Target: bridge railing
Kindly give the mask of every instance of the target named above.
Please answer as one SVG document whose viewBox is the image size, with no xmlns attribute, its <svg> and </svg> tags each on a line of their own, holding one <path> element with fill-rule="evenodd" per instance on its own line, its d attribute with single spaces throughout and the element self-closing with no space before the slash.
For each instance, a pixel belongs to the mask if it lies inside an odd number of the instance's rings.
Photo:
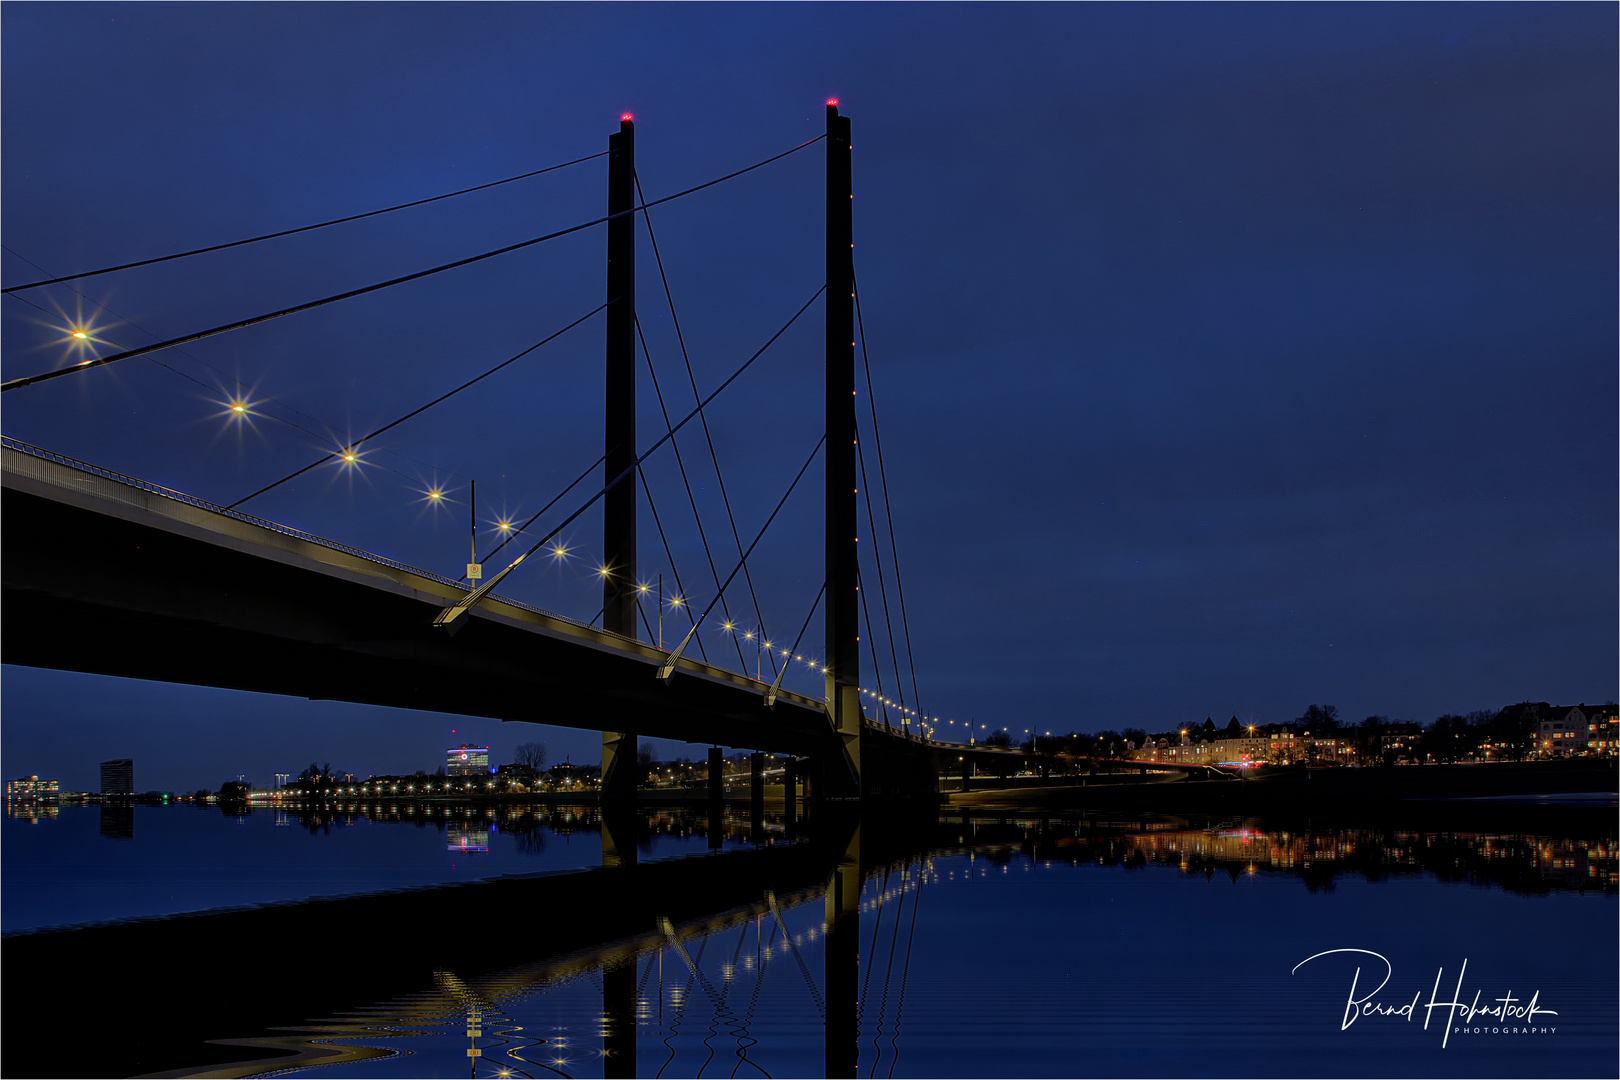
<svg viewBox="0 0 1620 1080">
<path fill-rule="evenodd" d="M 333 540 L 279 523 L 245 514 L 188 494 L 86 462 L 6 436 L 0 436 L 0 447 L 36 459 L 49 462 L 149 494 L 350 556 L 357 559 L 422 578 L 462 592 L 470 591 L 468 586 L 457 580 Z M 594 626 L 518 600 L 496 594 L 492 598 L 506 605 L 589 630 L 596 634 L 640 646 L 647 645 L 638 639 Z"/>
<path fill-rule="evenodd" d="M 217 515 L 238 521 L 402 572 L 412 574 L 463 592 L 470 591 L 469 587 L 458 580 L 279 523 L 245 514 L 182 492 L 133 477 L 5 436 L 0 436 L 0 446 L 27 456 L 51 462 Z M 580 622 L 575 619 L 499 594 L 495 594 L 492 598 L 506 605 L 586 629 L 602 636 L 640 645 L 646 645 L 635 638 Z"/>
<path fill-rule="evenodd" d="M 469 591 L 467 586 L 454 579 L 275 522 L 244 514 L 187 494 L 85 462 L 5 436 L 0 436 L 0 446 L 31 457 L 53 462 L 86 474 L 102 478 L 224 517 L 245 523 L 376 564 L 424 578 L 454 589 Z M 508 597 L 496 596 L 501 603 L 565 622 L 583 626 L 575 620 Z M 597 630 L 613 637 L 623 636 Z"/>
</svg>

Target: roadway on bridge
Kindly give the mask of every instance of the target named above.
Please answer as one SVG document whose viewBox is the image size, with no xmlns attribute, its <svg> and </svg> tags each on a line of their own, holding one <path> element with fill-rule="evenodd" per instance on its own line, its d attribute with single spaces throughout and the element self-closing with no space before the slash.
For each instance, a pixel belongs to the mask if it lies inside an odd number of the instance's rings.
<svg viewBox="0 0 1620 1080">
<path fill-rule="evenodd" d="M 683 657 L 668 683 L 655 677 L 666 651 L 494 595 L 472 612 L 469 626 L 454 637 L 430 625 L 438 611 L 466 595 L 465 586 L 436 575 L 7 439 L 3 451 L 5 633 L 0 655 L 4 663 L 547 724 L 812 757 L 837 751 L 823 701 L 783 690 L 768 709 L 760 681 Z M 876 755 L 953 753 L 963 749 L 890 734 L 876 724 L 868 729 Z"/>
</svg>

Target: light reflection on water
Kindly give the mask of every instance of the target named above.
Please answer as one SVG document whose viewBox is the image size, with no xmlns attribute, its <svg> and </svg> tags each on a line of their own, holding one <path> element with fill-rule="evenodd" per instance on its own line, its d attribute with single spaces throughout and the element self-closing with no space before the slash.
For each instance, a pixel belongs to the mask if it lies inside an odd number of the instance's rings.
<svg viewBox="0 0 1620 1080">
<path fill-rule="evenodd" d="M 27 929 L 351 894 L 601 865 L 600 820 L 596 807 L 538 804 L 457 804 L 445 802 L 353 802 L 317 806 L 221 807 L 122 805 L 47 807 L 8 803 L 0 852 L 6 883 L 0 928 L 7 933 Z M 751 845 L 755 837 L 747 813 L 729 814 L 715 831 L 701 810 L 670 806 L 650 815 L 637 840 L 643 860 Z M 779 820 L 761 824 L 762 843 L 783 839 Z"/>
<path fill-rule="evenodd" d="M 239 1044 L 303 1054 L 301 1061 L 210 1069 L 193 1075 L 502 1076 L 823 1076 L 834 1029 L 858 1041 L 858 1076 L 1434 1075 L 1439 1076 L 1612 1075 L 1616 1048 L 1616 849 L 1612 827 L 1566 835 L 1409 828 L 1264 827 L 1256 821 L 1112 820 L 1013 816 L 940 822 L 916 853 L 865 862 L 858 902 L 838 916 L 818 886 L 680 925 L 626 927 L 624 937 L 602 946 L 482 973 L 490 957 L 471 953 L 464 971 L 443 970 L 399 997 L 299 1029 L 250 1037 Z M 1306 956 L 1342 947 L 1375 950 L 1393 965 L 1389 1000 L 1401 1005 L 1467 963 L 1466 991 L 1538 999 L 1558 1014 L 1550 1033 L 1455 1035 L 1442 1047 L 1440 1026 L 1370 1017 L 1340 1030 L 1352 964 L 1290 973 Z M 835 923 L 858 935 L 858 957 L 847 971 L 828 941 Z M 521 941 L 520 928 L 481 926 L 470 911 L 466 929 Z M 837 1004 L 838 984 L 855 989 L 847 1012 Z"/>
</svg>

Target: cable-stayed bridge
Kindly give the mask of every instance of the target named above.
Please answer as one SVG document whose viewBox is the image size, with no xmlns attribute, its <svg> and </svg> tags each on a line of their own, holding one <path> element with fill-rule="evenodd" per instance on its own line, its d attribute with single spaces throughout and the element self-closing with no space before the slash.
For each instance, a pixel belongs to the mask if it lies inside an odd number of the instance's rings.
<svg viewBox="0 0 1620 1080">
<path fill-rule="evenodd" d="M 89 355 L 4 382 L 7 405 L 20 410 L 43 383 L 95 380 L 99 369 L 308 312 L 594 229 L 606 231 L 606 299 L 522 351 L 361 436 L 346 436 L 297 469 L 225 505 L 12 439 L 4 446 L 4 581 L 8 628 L 0 658 L 13 663 L 602 730 L 604 799 L 633 798 L 637 739 L 651 737 L 787 753 L 818 798 L 931 796 L 945 755 L 957 762 L 962 744 L 936 742 L 937 724 L 920 704 L 854 273 L 850 121 L 829 101 L 826 134 L 745 168 L 662 198 L 646 199 L 635 168 L 635 124 L 627 114 L 604 153 L 399 206 L 62 277 L 48 276 L 0 290 L 25 302 L 30 293 L 420 205 L 606 157 L 608 212 L 598 218 L 417 271 L 130 348 L 97 349 L 94 330 L 73 324 L 65 330 Z M 415 418 L 600 318 L 604 328 L 605 397 L 602 455 L 531 518 L 502 521 L 482 553 L 474 517 L 466 575 L 456 580 L 252 515 L 252 502 L 309 476 L 357 468 L 405 436 Z M 826 156 L 825 283 L 753 354 L 705 396 L 699 392 L 649 212 L 655 207 L 739 178 L 819 144 Z M 709 407 L 819 305 L 823 318 L 825 427 L 816 445 L 799 449 L 778 501 L 757 531 L 739 526 L 720 466 Z M 796 490 L 812 488 L 820 460 L 825 538 L 821 585 L 797 612 L 763 612 L 749 560 Z M 590 621 L 555 614 L 502 593 L 532 566 L 567 556 L 569 527 L 588 512 L 601 515 L 601 611 Z M 688 409 L 659 383 L 637 308 L 637 237 L 646 231 L 695 402 Z M 708 565 L 683 576 L 670 545 L 675 515 L 660 511 L 646 473 L 660 455 L 674 460 Z M 706 446 L 728 519 L 706 527 L 693 491 L 694 446 Z M 638 442 L 637 375 L 644 360 L 659 406 L 655 437 Z M 247 418 L 259 407 L 244 395 L 221 405 Z M 654 549 L 637 513 L 645 501 L 659 542 Z M 669 568 L 673 589 L 646 571 L 652 564 Z M 738 661 L 706 655 L 719 640 Z M 822 648 L 809 644 L 819 614 Z"/>
</svg>

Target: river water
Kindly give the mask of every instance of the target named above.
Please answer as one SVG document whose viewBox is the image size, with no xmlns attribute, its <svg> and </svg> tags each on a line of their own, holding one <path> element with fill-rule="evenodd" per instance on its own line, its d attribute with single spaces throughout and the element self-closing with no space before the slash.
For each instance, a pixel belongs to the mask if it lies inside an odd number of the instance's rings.
<svg viewBox="0 0 1620 1080">
<path fill-rule="evenodd" d="M 309 1015 L 299 1031 L 270 1030 L 244 1014 L 197 1039 L 236 1041 L 147 1071 L 176 1075 L 499 1076 L 821 1076 L 828 1070 L 863 1076 L 1614 1076 L 1617 1051 L 1617 872 L 1613 812 L 1524 807 L 1492 813 L 1484 827 L 1456 813 L 1362 824 L 1300 820 L 953 812 L 879 837 L 875 821 L 836 835 L 827 878 L 678 922 L 626 924 L 561 953 L 530 945 L 522 926 L 487 924 L 474 905 L 455 921 L 468 942 L 464 963 L 443 964 L 333 1013 Z M 544 873 L 552 897 L 604 857 L 600 820 L 593 808 L 422 804 L 230 813 L 203 807 L 68 808 L 43 816 L 14 812 L 4 821 L 4 928 L 9 937 L 51 927 Z M 792 849 L 804 832 L 777 817 L 730 816 L 715 830 L 698 810 L 645 811 L 635 826 L 637 873 L 719 875 L 750 852 Z M 249 978 L 290 963 L 245 941 L 230 961 Z M 344 941 L 320 942 L 333 978 L 342 979 Z M 221 1063 L 277 1051 L 302 1058 L 222 1068 Z M 846 897 L 826 899 L 841 864 Z M 97 1060 L 92 1015 L 85 1060 Z"/>
</svg>

